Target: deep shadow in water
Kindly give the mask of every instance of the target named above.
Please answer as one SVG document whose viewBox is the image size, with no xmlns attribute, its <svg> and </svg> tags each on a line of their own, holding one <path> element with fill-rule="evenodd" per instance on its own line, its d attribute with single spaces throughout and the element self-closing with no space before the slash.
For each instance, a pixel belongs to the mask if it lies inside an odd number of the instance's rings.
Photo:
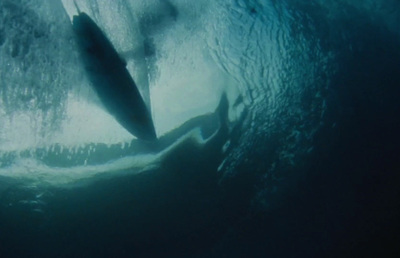
<svg viewBox="0 0 400 258">
<path fill-rule="evenodd" d="M 287 192 L 277 197 L 274 207 L 261 211 L 254 211 L 232 228 L 231 232 L 215 251 L 213 257 L 399 257 L 400 253 L 400 181 L 400 165 L 399 161 L 400 131 L 400 61 L 399 40 L 384 29 L 372 24 L 366 24 L 363 28 L 358 27 L 349 41 L 357 48 L 352 51 L 343 49 L 343 41 L 335 46 L 339 54 L 339 70 L 333 81 L 332 97 L 328 103 L 330 116 L 324 128 L 319 132 L 316 140 L 315 153 L 308 161 L 308 165 L 298 169 L 302 176 L 291 182 L 285 182 Z"/>
<path fill-rule="evenodd" d="M 54 196 L 47 204 L 46 211 L 48 218 L 32 218 L 32 212 L 19 210 L 2 217 L 2 231 L 7 233 L 2 235 L 2 243 L 7 249 L 0 249 L 4 257 L 84 257 L 129 257 L 133 255 L 139 257 L 159 257 L 166 253 L 184 257 L 215 241 L 225 226 L 221 218 L 222 209 L 216 171 L 218 160 L 215 156 L 217 150 L 209 150 L 210 156 L 204 156 L 203 151 L 192 144 L 183 144 L 170 154 L 173 158 L 167 158 L 162 170 L 155 170 L 132 176 L 126 176 L 99 181 L 87 187 L 65 190 L 52 189 Z"/>
</svg>

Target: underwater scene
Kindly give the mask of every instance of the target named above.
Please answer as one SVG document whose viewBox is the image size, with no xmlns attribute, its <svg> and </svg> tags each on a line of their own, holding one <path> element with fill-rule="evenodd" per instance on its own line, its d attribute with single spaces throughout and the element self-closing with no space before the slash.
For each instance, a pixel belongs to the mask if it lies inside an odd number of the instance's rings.
<svg viewBox="0 0 400 258">
<path fill-rule="evenodd" d="M 0 257 L 206 257 L 400 257 L 400 2 L 396 0 L 42 0 L 0 0 Z"/>
</svg>

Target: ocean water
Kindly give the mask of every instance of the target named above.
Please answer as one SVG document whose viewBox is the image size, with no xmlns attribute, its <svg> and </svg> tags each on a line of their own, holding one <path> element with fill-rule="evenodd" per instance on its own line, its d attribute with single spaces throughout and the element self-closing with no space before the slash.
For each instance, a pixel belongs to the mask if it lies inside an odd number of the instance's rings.
<svg viewBox="0 0 400 258">
<path fill-rule="evenodd" d="M 0 257 L 375 257 L 398 257 L 400 236 L 400 150 L 400 3 L 396 0 L 371 1 L 329 0 L 199 0 L 128 0 L 124 1 L 66 0 L 0 0 Z M 127 63 L 127 67 L 151 111 L 159 140 L 152 142 L 141 141 L 126 132 L 102 106 L 90 84 L 79 56 L 70 19 L 80 11 L 87 13 L 101 28 Z"/>
</svg>

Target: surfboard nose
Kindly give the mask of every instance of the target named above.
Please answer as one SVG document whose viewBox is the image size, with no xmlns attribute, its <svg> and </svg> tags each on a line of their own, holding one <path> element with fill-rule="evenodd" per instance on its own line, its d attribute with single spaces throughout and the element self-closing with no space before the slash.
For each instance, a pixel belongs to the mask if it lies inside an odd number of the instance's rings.
<svg viewBox="0 0 400 258">
<path fill-rule="evenodd" d="M 152 141 L 157 140 L 157 137 L 154 126 L 153 124 L 149 125 L 150 128 L 147 128 L 147 130 L 144 130 L 142 134 L 138 135 L 137 133 L 138 138 L 149 141 Z"/>
<path fill-rule="evenodd" d="M 152 141 L 157 140 L 157 136 L 155 131 L 154 128 L 153 129 L 149 135 L 148 139 L 145 140 L 151 140 Z"/>
</svg>

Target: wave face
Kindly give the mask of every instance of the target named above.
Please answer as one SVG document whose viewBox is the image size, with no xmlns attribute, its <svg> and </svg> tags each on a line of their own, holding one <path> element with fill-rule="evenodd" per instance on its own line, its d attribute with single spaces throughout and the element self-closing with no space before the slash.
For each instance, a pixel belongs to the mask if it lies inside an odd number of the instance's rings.
<svg viewBox="0 0 400 258">
<path fill-rule="evenodd" d="M 392 198 L 398 195 L 396 150 L 399 142 L 399 103 L 400 59 L 399 42 L 400 6 L 397 0 L 376 1 L 316 0 L 202 0 L 96 1 L 0 0 L 0 227 L 12 232 L 11 237 L 0 232 L 0 240 L 7 248 L 0 250 L 10 258 L 32 254 L 43 257 L 56 257 L 62 249 L 64 256 L 120 256 L 157 257 L 168 252 L 175 257 L 291 257 L 298 254 L 310 257 L 342 256 L 359 251 L 350 242 L 362 243 L 362 236 L 373 242 L 389 233 L 399 210 Z M 124 60 L 152 114 L 159 141 L 151 143 L 140 141 L 124 130 L 102 106 L 91 86 L 79 56 L 71 24 L 71 18 L 79 12 L 88 14 L 104 32 Z M 382 244 L 377 242 L 364 250 L 368 255 Z M 384 246 L 389 251 L 393 246 L 389 240 Z M 62 245 L 71 242 L 67 251 Z M 339 231 L 349 232 L 345 238 Z M 377 176 L 373 171 L 385 171 Z M 52 247 L 47 246 L 50 235 Z"/>
<path fill-rule="evenodd" d="M 57 185 L 54 175 L 64 174 L 59 169 L 66 169 L 71 182 L 101 171 L 107 171 L 107 163 L 129 156 L 133 159 L 138 151 L 129 147 L 137 140 L 114 121 L 113 117 L 105 111 L 90 84 L 79 56 L 70 20 L 79 10 L 87 13 L 94 19 L 109 38 L 127 65 L 153 115 L 159 137 L 165 136 L 191 119 L 214 112 L 230 80 L 229 76 L 221 72 L 204 45 L 208 36 L 207 16 L 212 14 L 198 12 L 207 3 L 198 3 L 193 11 L 184 1 L 173 4 L 166 1 L 152 1 L 145 3 L 122 1 L 109 3 L 92 1 L 82 1 L 76 6 L 73 1 L 54 2 L 40 1 L 33 3 L 29 1 L 2 1 L 1 59 L 1 110 L 0 119 L 3 126 L 0 132 L 0 174 L 13 177 L 28 177 L 29 181 L 37 179 L 36 173 L 44 175 L 37 183 L 45 182 Z M 110 150 L 104 154 L 102 145 L 107 145 Z M 96 158 L 98 150 L 102 153 L 102 159 Z M 229 97 L 237 95 L 234 89 Z M 132 161 L 130 166 L 135 167 L 137 162 Z M 129 165 L 114 168 L 120 170 Z M 88 169 L 89 162 L 92 167 Z"/>
<path fill-rule="evenodd" d="M 215 111 L 222 92 L 227 92 L 231 105 L 229 116 L 232 127 L 239 121 L 242 133 L 228 140 L 226 156 L 220 168 L 224 175 L 235 173 L 235 169 L 245 156 L 257 156 L 257 152 L 265 153 L 267 145 L 272 157 L 265 166 L 267 170 L 283 171 L 275 162 L 285 166 L 295 166 L 298 159 L 312 151 L 314 134 L 319 128 L 326 110 L 326 92 L 329 86 L 329 79 L 334 72 L 333 62 L 334 54 L 322 48 L 319 39 L 306 36 L 302 30 L 295 27 L 295 15 L 283 5 L 277 5 L 271 2 L 222 2 L 210 3 L 203 1 L 191 9 L 184 0 L 176 3 L 154 1 L 143 4 L 133 2 L 98 3 L 94 1 L 82 1 L 78 8 L 92 16 L 103 29 L 122 56 L 125 52 L 128 67 L 152 109 L 158 134 L 163 135 L 194 117 Z M 99 144 L 119 145 L 124 146 L 130 144 L 132 137 L 113 121 L 112 117 L 104 111 L 85 77 L 68 20 L 77 12 L 73 1 L 49 4 L 3 1 L 4 21 L 2 52 L 2 119 L 3 129 L 1 133 L 2 167 L 33 161 L 39 165 L 43 156 L 56 156 L 65 151 L 69 153 L 79 152 L 88 157 L 79 159 L 86 161 L 95 150 L 87 146 Z"/>
</svg>

